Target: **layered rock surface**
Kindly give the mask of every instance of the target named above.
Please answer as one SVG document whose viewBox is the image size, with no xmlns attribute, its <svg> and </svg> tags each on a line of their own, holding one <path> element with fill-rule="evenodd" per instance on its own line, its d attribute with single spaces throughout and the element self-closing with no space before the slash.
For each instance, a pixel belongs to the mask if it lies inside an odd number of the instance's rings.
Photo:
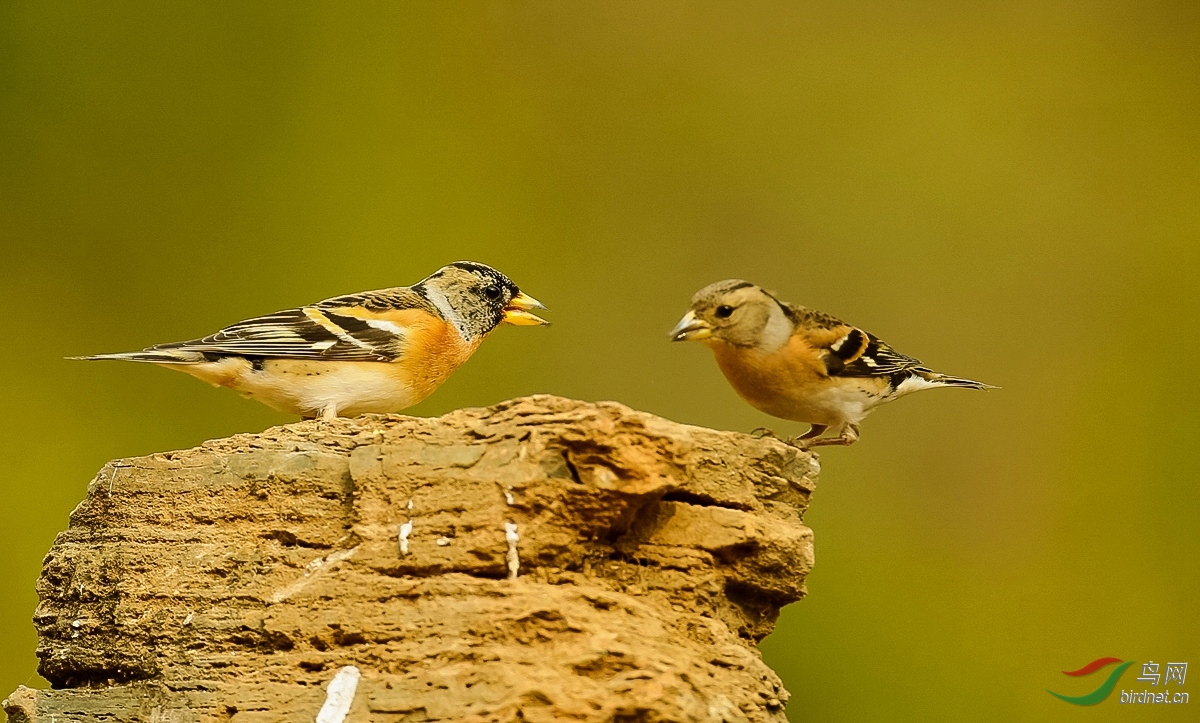
<svg viewBox="0 0 1200 723">
<path fill-rule="evenodd" d="M 818 473 L 814 458 L 780 442 L 677 424 L 612 403 L 592 404 L 539 395 L 432 419 L 388 415 L 305 422 L 210 442 L 198 448 L 113 462 L 102 469 L 44 561 L 36 616 L 41 674 L 56 687 L 53 691 L 18 690 L 5 704 L 11 720 L 303 721 L 339 719 L 330 680 L 353 677 L 345 721 L 782 721 L 786 691 L 754 647 L 771 629 L 781 606 L 800 599 L 813 558 L 812 532 L 801 523 Z"/>
</svg>

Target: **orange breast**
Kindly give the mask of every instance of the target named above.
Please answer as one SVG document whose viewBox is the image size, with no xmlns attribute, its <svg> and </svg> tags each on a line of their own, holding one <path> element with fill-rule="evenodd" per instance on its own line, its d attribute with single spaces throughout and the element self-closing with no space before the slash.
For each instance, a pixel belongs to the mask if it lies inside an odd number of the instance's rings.
<svg viewBox="0 0 1200 723">
<path fill-rule="evenodd" d="M 402 323 L 408 329 L 403 356 L 393 363 L 412 391 L 415 403 L 429 395 L 472 355 L 479 345 L 481 338 L 469 343 L 462 339 L 455 328 L 439 318 L 423 313 L 419 318 L 406 314 L 408 318 Z"/>
<path fill-rule="evenodd" d="M 740 396 L 753 406 L 773 416 L 800 421 L 809 421 L 797 418 L 805 404 L 805 398 L 828 378 L 825 366 L 815 351 L 798 336 L 794 336 L 781 348 L 770 353 L 752 348 L 738 347 L 717 341 L 711 344 L 719 366 L 727 379 Z"/>
</svg>

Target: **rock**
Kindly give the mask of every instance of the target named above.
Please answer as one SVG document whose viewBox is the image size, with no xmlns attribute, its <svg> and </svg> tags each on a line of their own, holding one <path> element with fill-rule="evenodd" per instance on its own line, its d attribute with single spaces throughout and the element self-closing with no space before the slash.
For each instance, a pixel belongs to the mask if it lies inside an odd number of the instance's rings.
<svg viewBox="0 0 1200 723">
<path fill-rule="evenodd" d="M 11 720 L 300 721 L 375 721 L 783 721 L 787 693 L 754 647 L 771 630 L 781 606 L 800 599 L 813 558 L 811 531 L 801 523 L 818 474 L 814 457 L 774 440 L 677 424 L 612 403 L 593 404 L 537 395 L 430 419 L 392 415 L 305 422 L 206 443 L 198 448 L 112 462 L 100 472 L 46 558 L 38 587 L 39 672 L 55 686 L 53 691 L 18 690 L 4 703 Z"/>
</svg>

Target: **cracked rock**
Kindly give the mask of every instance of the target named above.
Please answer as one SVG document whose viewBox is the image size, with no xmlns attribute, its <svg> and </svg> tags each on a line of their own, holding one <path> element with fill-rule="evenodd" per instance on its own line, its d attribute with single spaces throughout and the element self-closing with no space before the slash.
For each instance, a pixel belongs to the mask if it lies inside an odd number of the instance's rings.
<svg viewBox="0 0 1200 723">
<path fill-rule="evenodd" d="M 536 396 L 430 419 L 391 415 L 304 422 L 206 443 L 198 448 L 113 462 L 100 472 L 45 559 L 35 619 L 41 672 L 54 691 L 17 690 L 4 704 L 11 720 L 309 721 L 330 709 L 330 684 L 341 671 L 356 670 L 348 710 L 345 721 L 782 721 L 787 692 L 759 655 L 755 644 L 771 630 L 781 606 L 800 599 L 813 558 L 812 532 L 801 523 L 818 473 L 814 457 L 777 441 L 677 424 L 615 404 Z"/>
</svg>

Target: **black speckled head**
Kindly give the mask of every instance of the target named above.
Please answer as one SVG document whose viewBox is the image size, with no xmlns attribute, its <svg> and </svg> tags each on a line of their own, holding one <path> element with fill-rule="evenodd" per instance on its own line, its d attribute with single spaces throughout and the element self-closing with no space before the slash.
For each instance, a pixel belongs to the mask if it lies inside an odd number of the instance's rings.
<svg viewBox="0 0 1200 723">
<path fill-rule="evenodd" d="M 528 308 L 546 308 L 535 300 L 521 292 L 517 285 L 504 274 L 484 264 L 470 261 L 460 261 L 445 266 L 417 284 L 413 288 L 424 295 L 439 311 L 445 319 L 456 327 L 465 340 L 472 341 L 486 335 L 503 322 L 518 324 L 534 324 L 547 322 L 527 312 Z"/>
</svg>

